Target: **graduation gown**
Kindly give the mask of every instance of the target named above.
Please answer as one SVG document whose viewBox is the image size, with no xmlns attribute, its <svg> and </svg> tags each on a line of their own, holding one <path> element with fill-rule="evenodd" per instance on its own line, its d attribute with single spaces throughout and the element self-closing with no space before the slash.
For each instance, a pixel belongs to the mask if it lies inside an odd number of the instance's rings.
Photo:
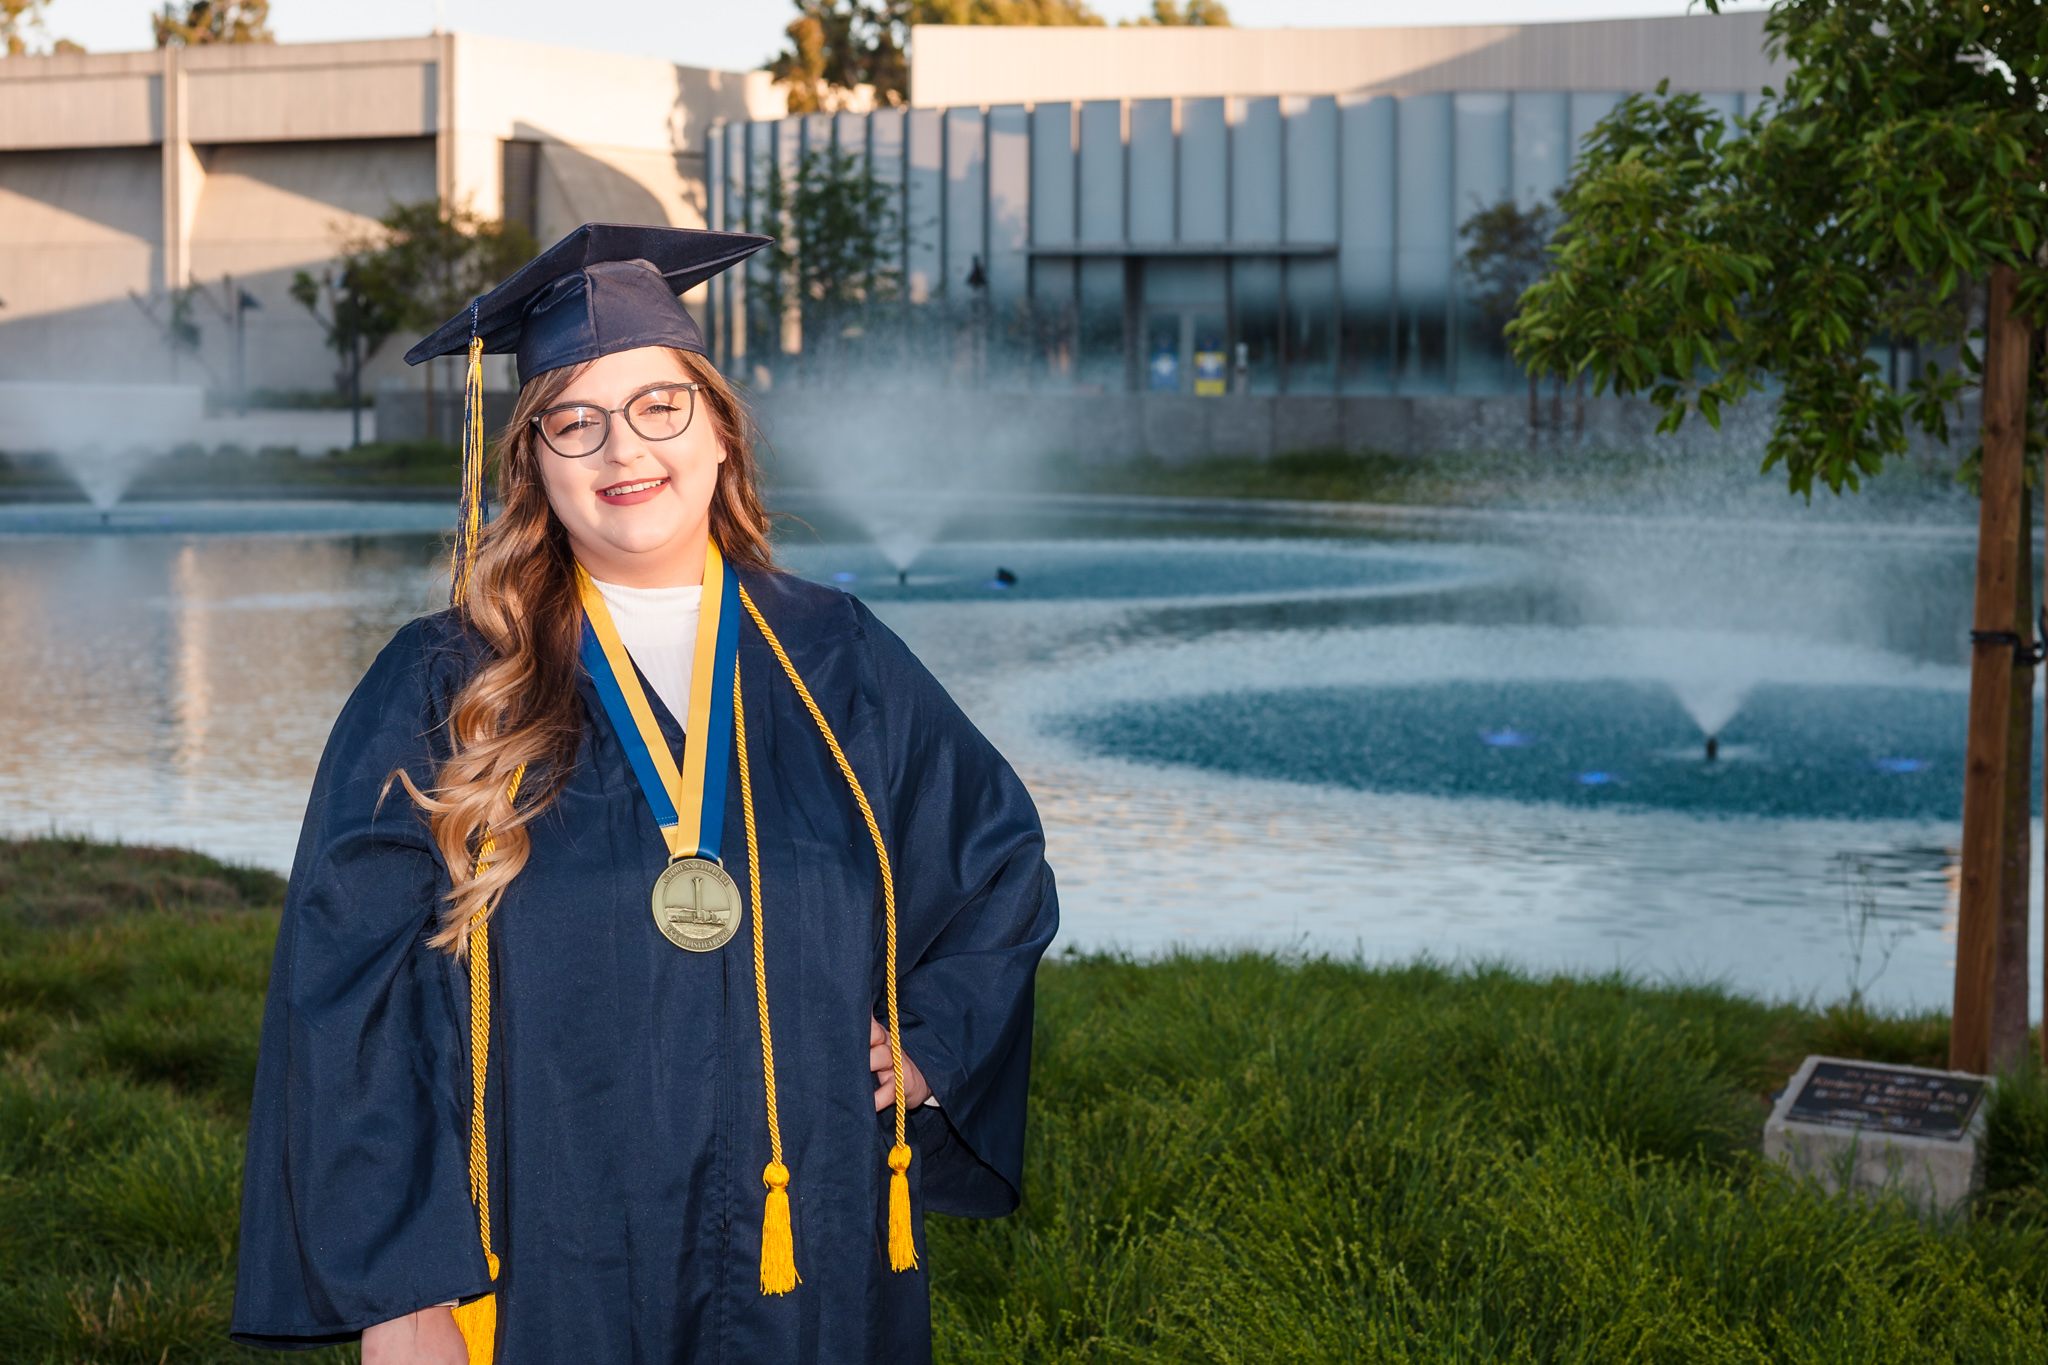
<svg viewBox="0 0 2048 1365">
<path fill-rule="evenodd" d="M 463 963 L 425 945 L 451 882 L 421 815 L 386 778 L 402 767 L 424 788 L 446 750 L 444 719 L 482 649 L 449 612 L 410 623 L 383 650 L 338 719 L 319 769 L 299 844 L 270 981 L 248 1142 L 233 1337 L 252 1346 L 310 1349 L 422 1307 L 497 1292 L 500 1364 L 921 1361 L 931 1354 L 922 1214 L 1001 1216 L 1018 1205 L 1035 966 L 1057 927 L 1056 896 L 1033 803 L 1012 771 L 898 638 L 853 597 L 785 575 L 741 575 L 838 735 L 879 819 L 897 880 L 902 1040 L 942 1106 L 912 1110 L 910 1184 L 921 1270 L 891 1272 L 885 1246 L 892 1111 L 874 1112 L 869 1018 L 884 1017 L 884 916 L 872 841 L 819 732 L 755 626 L 742 617 L 738 650 L 762 869 L 766 970 L 799 1287 L 780 1297 L 758 1290 L 767 1130 L 750 921 L 717 952 L 679 951 L 655 927 L 648 898 L 668 852 L 588 676 L 580 757 L 553 806 L 531 826 L 532 856 L 491 919 L 493 1008 L 487 1091 L 494 1247 L 504 1264 L 492 1285 L 467 1187 L 469 977 Z M 744 891 L 746 847 L 735 758 L 729 777 L 723 856 Z M 677 754 L 682 731 L 647 689 Z"/>
</svg>

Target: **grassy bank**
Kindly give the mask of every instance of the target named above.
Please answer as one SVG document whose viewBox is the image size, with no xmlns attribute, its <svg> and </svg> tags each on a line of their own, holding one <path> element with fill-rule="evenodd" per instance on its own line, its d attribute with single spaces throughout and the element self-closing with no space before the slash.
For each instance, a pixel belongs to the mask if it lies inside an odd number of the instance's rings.
<svg viewBox="0 0 2048 1365">
<path fill-rule="evenodd" d="M 346 497 L 351 491 L 448 490 L 450 497 L 460 481 L 459 448 L 447 442 L 423 440 L 371 443 L 306 457 L 290 449 L 249 451 L 225 447 L 210 451 L 194 446 L 181 448 L 143 465 L 124 496 L 131 500 L 201 497 L 241 489 L 260 489 L 273 496 Z M 72 495 L 77 487 L 60 463 L 48 457 L 0 455 L 0 496 Z"/>
<path fill-rule="evenodd" d="M 2032 1084 L 2003 1090 L 1993 1117 L 1992 1189 L 1969 1216 L 1929 1229 L 1896 1207 L 1826 1199 L 1766 1170 L 1755 1153 L 1764 1100 L 1808 1050 L 1937 1062 L 1947 1046 L 1944 1020 L 1762 1005 L 1715 991 L 1426 968 L 1383 970 L 1240 956 L 1139 965 L 1097 958 L 1050 962 L 1041 979 L 1028 1204 L 1020 1216 L 989 1224 L 932 1220 L 936 1331 L 941 1361 L 2039 1361 L 2048 1349 L 2048 1095 Z M 0 845 L 0 1360 L 158 1362 L 243 1358 L 225 1344 L 240 1136 L 280 882 L 189 854 L 43 840 Z"/>
<path fill-rule="evenodd" d="M 1202 497 L 1361 502 L 1386 505 L 1517 509 L 1595 507 L 1618 510 L 1699 512 L 1749 506 L 1782 513 L 1792 508 L 1781 472 L 1761 473 L 1755 456 L 1686 456 L 1668 452 L 1545 449 L 1444 452 L 1412 456 L 1373 452 L 1307 451 L 1260 457 L 1219 455 L 1171 463 L 1147 456 L 1097 463 L 1058 459 L 1047 463 L 1040 482 L 1047 491 Z M 1895 459 L 1850 502 L 1851 507 L 1922 511 L 1932 508 L 1953 512 L 1972 504 L 1955 482 L 1953 460 L 1918 455 Z M 1823 490 L 1815 501 L 1830 505 L 1836 501 Z"/>
</svg>

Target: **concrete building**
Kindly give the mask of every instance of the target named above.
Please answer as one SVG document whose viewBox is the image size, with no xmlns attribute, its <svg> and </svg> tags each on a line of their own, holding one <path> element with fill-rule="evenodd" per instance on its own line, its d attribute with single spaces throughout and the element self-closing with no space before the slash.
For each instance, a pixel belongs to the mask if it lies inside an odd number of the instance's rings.
<svg viewBox="0 0 2048 1365">
<path fill-rule="evenodd" d="M 0 378 L 177 380 L 227 392 L 240 369 L 248 389 L 331 391 L 338 362 L 315 323 L 285 292 L 295 270 L 320 271 L 344 238 L 360 235 L 395 203 L 440 198 L 523 221 L 544 241 L 587 219 L 705 225 L 704 144 L 715 124 L 781 115 L 784 100 L 764 72 L 735 73 L 458 34 L 409 39 L 306 45 L 248 45 L 0 59 Z M 395 338 L 373 361 L 365 386 L 401 378 L 405 338 Z M 181 355 L 166 340 L 172 325 L 198 327 L 198 351 Z"/>
<path fill-rule="evenodd" d="M 789 175 L 807 152 L 828 147 L 863 158 L 897 198 L 907 326 L 954 335 L 922 373 L 956 387 L 1197 395 L 1500 395 L 1522 383 L 1457 268 L 1461 224 L 1477 210 L 1509 198 L 1531 205 L 1563 184 L 1580 140 L 1624 95 L 1668 81 L 1732 116 L 1751 110 L 1772 78 L 1759 12 L 1732 15 L 1506 27 L 1303 30 L 917 28 L 912 108 L 730 124 L 712 141 L 713 225 L 759 222 L 771 174 Z M 761 264 L 712 285 L 724 361 L 739 371 L 803 379 L 817 368 L 788 363 L 804 342 L 768 294 Z"/>
</svg>

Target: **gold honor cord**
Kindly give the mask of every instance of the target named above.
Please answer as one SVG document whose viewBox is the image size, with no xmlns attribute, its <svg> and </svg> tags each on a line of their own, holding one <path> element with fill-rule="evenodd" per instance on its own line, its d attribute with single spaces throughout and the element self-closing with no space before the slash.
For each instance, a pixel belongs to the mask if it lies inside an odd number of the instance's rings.
<svg viewBox="0 0 2048 1365">
<path fill-rule="evenodd" d="M 899 1272 L 917 1267 L 907 1177 L 912 1155 L 906 1139 L 907 1113 L 898 998 L 896 903 L 890 861 L 877 820 L 850 763 L 826 719 L 779 640 L 743 585 L 738 589 L 741 602 L 770 647 L 815 722 L 861 812 L 876 852 L 885 901 L 887 1029 L 895 1084 L 894 1109 L 895 1143 L 886 1161 L 890 1169 L 889 1256 L 892 1270 Z"/>
<path fill-rule="evenodd" d="M 792 1227 L 787 1191 L 790 1174 L 783 1161 L 767 987 L 761 882 L 748 750 L 738 666 L 735 661 L 733 690 L 735 739 L 748 858 L 755 979 L 765 1085 L 765 1103 L 772 1160 L 762 1174 L 768 1193 L 765 1200 L 759 1285 L 763 1294 L 788 1294 L 801 1279 L 794 1264 Z"/>
<path fill-rule="evenodd" d="M 493 1284 L 499 1276 L 500 1262 L 493 1249 L 489 1202 L 489 1177 L 485 1098 L 491 1024 L 490 950 L 486 912 L 482 907 L 470 918 L 468 944 L 470 987 L 472 1099 L 468 1169 L 470 1192 L 477 1212 L 481 1244 Z M 467 1348 L 470 1365 L 492 1365 L 496 1335 L 495 1292 L 457 1306 L 451 1311 Z M 483 874 L 496 843 L 487 827 L 476 858 L 472 879 Z M 505 791 L 508 810 L 514 802 L 527 766 L 521 763 L 512 776 Z"/>
</svg>

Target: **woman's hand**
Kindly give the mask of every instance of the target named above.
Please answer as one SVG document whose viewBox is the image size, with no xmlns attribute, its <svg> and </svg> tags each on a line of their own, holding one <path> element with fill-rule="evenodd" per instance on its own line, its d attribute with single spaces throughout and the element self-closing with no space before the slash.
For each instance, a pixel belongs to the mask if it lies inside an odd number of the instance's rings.
<svg viewBox="0 0 2048 1365">
<path fill-rule="evenodd" d="M 876 1075 L 875 1108 L 878 1113 L 891 1106 L 895 1099 L 895 1079 L 887 1032 L 878 1020 L 871 1018 L 870 1049 L 871 1071 Z M 908 1107 L 914 1108 L 923 1105 L 932 1092 L 913 1059 L 906 1052 L 904 1059 L 906 1078 L 905 1096 Z"/>
<path fill-rule="evenodd" d="M 363 1365 L 468 1365 L 469 1357 L 467 1346 L 448 1307 L 436 1306 L 423 1309 L 409 1315 L 374 1325 L 364 1330 L 361 1341 Z"/>
</svg>

